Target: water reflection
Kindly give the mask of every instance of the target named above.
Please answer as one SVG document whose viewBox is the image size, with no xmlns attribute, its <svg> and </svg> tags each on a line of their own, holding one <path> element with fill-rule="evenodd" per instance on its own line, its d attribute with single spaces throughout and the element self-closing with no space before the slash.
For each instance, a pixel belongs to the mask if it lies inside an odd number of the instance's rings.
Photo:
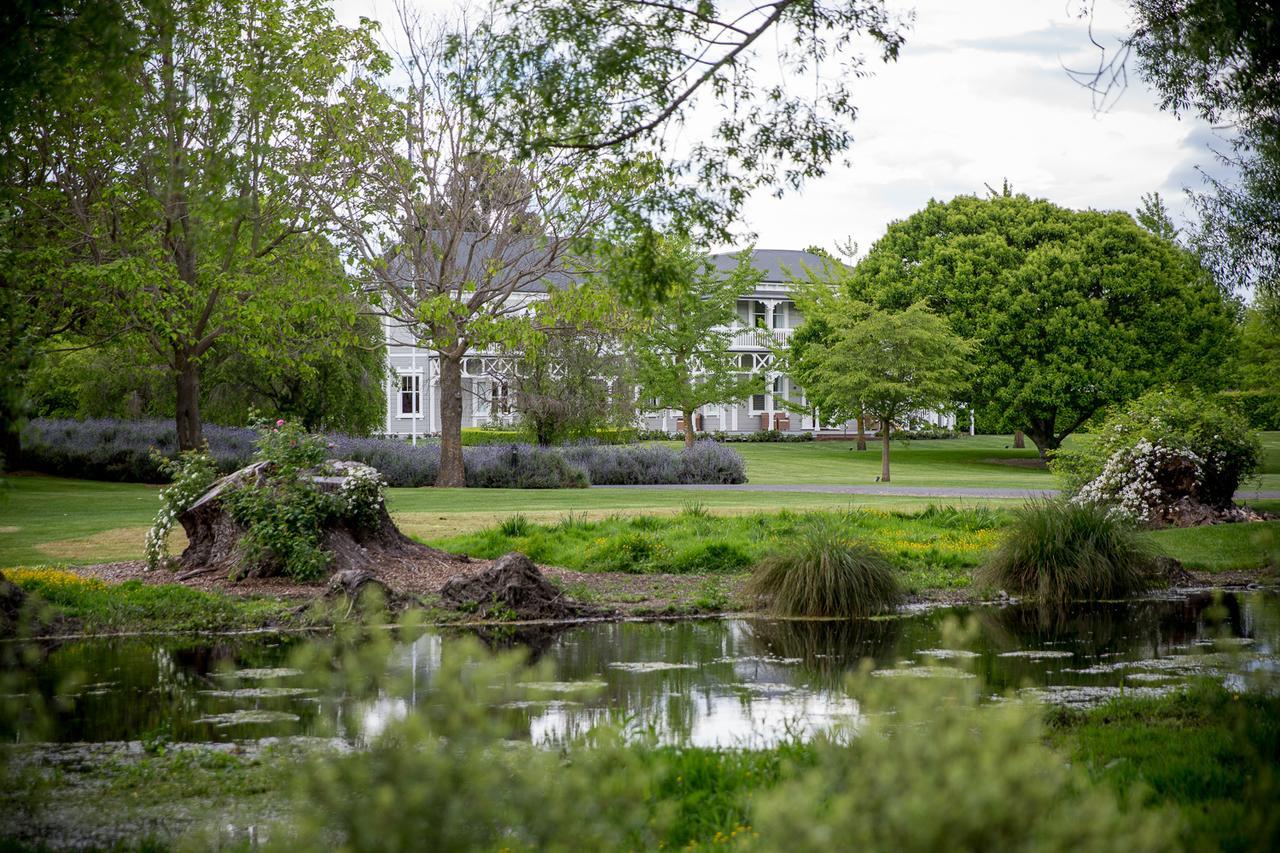
<svg viewBox="0 0 1280 853">
<path fill-rule="evenodd" d="M 846 675 L 868 659 L 876 669 L 904 668 L 914 676 L 929 662 L 973 671 L 991 694 L 1032 687 L 1056 701 L 1088 701 L 1122 691 L 1161 691 L 1197 673 L 1227 679 L 1240 672 L 1275 672 L 1280 628 L 1280 598 L 1269 592 L 1155 599 L 1054 610 L 1028 606 L 953 608 L 880 619 L 847 621 L 732 620 L 649 624 L 597 623 L 522 635 L 499 631 L 483 637 L 492 648 L 523 647 L 548 670 L 544 683 L 527 687 L 518 700 L 499 703 L 493 711 L 523 737 L 536 741 L 562 741 L 604 720 L 663 740 L 722 745 L 764 744 L 795 734 L 806 735 L 858 719 L 859 707 L 843 690 Z M 371 693 L 344 687 L 342 664 L 325 639 L 277 636 L 206 639 L 143 638 L 73 642 L 30 657 L 28 692 L 8 700 L 0 724 L 0 735 L 10 740 L 109 741 L 155 738 L 212 741 L 291 735 L 336 737 L 356 744 L 412 711 L 430 707 L 444 656 L 462 648 L 458 635 L 427 630 L 384 647 L 368 645 L 396 678 Z M 951 619 L 969 620 L 977 627 L 966 649 L 955 648 L 943 626 Z M 39 731 L 24 719 L 25 703 L 52 708 L 51 726 Z M 1203 645 L 1220 636 L 1235 638 L 1237 653 L 1216 652 Z"/>
</svg>

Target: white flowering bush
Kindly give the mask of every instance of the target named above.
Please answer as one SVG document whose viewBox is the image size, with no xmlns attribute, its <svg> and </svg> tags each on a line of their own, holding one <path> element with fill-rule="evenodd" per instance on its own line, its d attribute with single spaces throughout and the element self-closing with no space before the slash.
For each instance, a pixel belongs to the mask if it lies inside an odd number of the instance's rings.
<svg viewBox="0 0 1280 853">
<path fill-rule="evenodd" d="M 361 463 L 348 461 L 332 461 L 327 466 L 332 475 L 344 478 L 336 494 L 338 514 L 354 527 L 371 526 L 379 523 L 385 500 L 385 480 L 377 469 Z"/>
<path fill-rule="evenodd" d="M 1262 458 L 1260 440 L 1242 416 L 1211 395 L 1190 391 L 1152 390 L 1107 417 L 1092 441 L 1054 454 L 1051 465 L 1069 495 L 1079 495 L 1087 488 L 1115 497 L 1115 483 L 1137 484 L 1143 474 L 1126 475 L 1120 470 L 1125 460 L 1154 462 L 1149 456 L 1157 447 L 1164 462 L 1171 465 L 1172 453 L 1196 461 L 1199 469 L 1194 491 L 1185 495 L 1197 502 L 1219 508 L 1232 506 L 1235 491 L 1259 470 Z M 1184 495 L 1166 496 L 1168 506 Z"/>
<path fill-rule="evenodd" d="M 145 551 L 148 569 L 168 568 L 170 558 L 167 547 L 167 540 L 179 516 L 204 494 L 218 477 L 218 473 L 215 460 L 207 451 L 184 451 L 175 459 L 161 458 L 156 462 L 162 472 L 172 478 L 171 484 L 160 491 L 161 506 L 145 539 Z"/>
<path fill-rule="evenodd" d="M 1148 524 L 1160 520 L 1163 510 L 1184 497 L 1196 495 L 1203 484 L 1204 474 L 1203 460 L 1192 451 L 1151 442 L 1144 438 L 1133 445 L 1116 450 L 1106 461 L 1100 474 L 1083 485 L 1071 500 L 1077 504 L 1100 504 L 1106 506 L 1110 516 L 1142 524 Z"/>
</svg>

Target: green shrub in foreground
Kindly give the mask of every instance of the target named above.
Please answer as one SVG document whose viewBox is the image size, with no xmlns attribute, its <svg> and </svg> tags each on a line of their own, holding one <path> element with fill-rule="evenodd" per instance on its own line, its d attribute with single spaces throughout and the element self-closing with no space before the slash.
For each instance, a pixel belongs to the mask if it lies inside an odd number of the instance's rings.
<svg viewBox="0 0 1280 853">
<path fill-rule="evenodd" d="M 1080 504 L 1064 501 L 1032 502 L 1016 511 L 998 546 L 974 574 L 976 584 L 1050 601 L 1097 600 L 1126 597 L 1152 586 L 1156 560 L 1149 544 L 1126 522 L 1109 514 L 1105 507 L 1095 504 Z"/>
<path fill-rule="evenodd" d="M 1177 814 L 1143 807 L 1137 795 L 1121 799 L 1044 745 L 1040 707 L 1020 702 L 979 705 L 976 680 L 928 679 L 892 679 L 878 691 L 864 685 L 854 687 L 865 707 L 893 712 L 868 714 L 857 735 L 839 743 L 820 739 L 814 744 L 815 764 L 761 794 L 753 805 L 753 827 L 763 849 L 786 849 L 791 852 L 836 850 L 953 851 L 1017 850 L 1022 851 L 1160 851 L 1180 849 Z"/>
<path fill-rule="evenodd" d="M 888 558 L 878 550 L 852 540 L 838 516 L 816 518 L 804 526 L 786 547 L 766 556 L 754 569 L 747 588 L 751 593 L 766 598 L 770 609 L 781 614 L 800 616 L 862 616 L 882 611 L 895 604 L 901 594 L 898 578 Z"/>
</svg>

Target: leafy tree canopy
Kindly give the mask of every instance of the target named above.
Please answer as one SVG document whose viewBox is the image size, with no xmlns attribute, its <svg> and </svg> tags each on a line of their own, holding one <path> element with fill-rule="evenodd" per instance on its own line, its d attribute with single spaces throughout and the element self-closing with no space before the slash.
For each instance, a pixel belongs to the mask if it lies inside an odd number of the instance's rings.
<svg viewBox="0 0 1280 853">
<path fill-rule="evenodd" d="M 987 199 L 964 195 L 946 203 L 932 201 L 925 209 L 893 225 L 856 267 L 846 283 L 850 295 L 898 310 L 922 300 L 950 320 L 957 334 L 978 341 L 969 390 L 973 404 L 998 410 L 1003 429 L 1022 429 L 1045 455 L 1102 408 L 1132 398 L 1155 383 L 1184 381 L 1213 388 L 1222 385 L 1233 344 L 1232 315 L 1212 280 L 1191 254 L 1137 225 L 1128 214 L 1070 210 L 1007 191 Z"/>
<path fill-rule="evenodd" d="M 652 311 L 627 337 L 643 399 L 656 401 L 656 407 L 680 411 L 684 419 L 686 446 L 692 446 L 695 438 L 694 411 L 703 406 L 735 402 L 762 388 L 762 378 L 740 362 L 741 354 L 731 350 L 737 318 L 737 300 L 752 291 L 762 276 L 751 264 L 751 250 L 741 252 L 738 265 L 727 273 L 718 270 L 705 254 L 688 241 L 670 237 L 658 245 L 659 268 L 681 285 Z M 626 247 L 619 248 L 606 263 L 606 282 L 625 293 L 646 289 L 644 283 L 632 280 L 634 275 L 649 268 L 648 264 L 637 266 Z"/>
<path fill-rule="evenodd" d="M 501 0 L 484 29 L 493 46 L 488 85 L 476 97 L 514 105 L 518 120 L 495 128 L 513 149 L 610 150 L 659 163 L 668 180 L 653 183 L 644 202 L 627 210 L 637 218 L 723 238 L 752 190 L 765 185 L 780 193 L 820 174 L 852 144 L 853 86 L 868 73 L 861 47 L 869 44 L 886 61 L 896 59 L 907 21 L 891 14 L 882 0 L 775 0 L 744 8 L 729 3 L 632 0 Z"/>
<path fill-rule="evenodd" d="M 1075 75 L 1095 91 L 1095 100 L 1103 105 L 1125 87 L 1130 59 L 1136 57 L 1137 72 L 1156 89 L 1162 108 L 1177 114 L 1197 114 L 1223 133 L 1224 143 L 1215 154 L 1233 173 L 1225 179 L 1203 172 L 1207 190 L 1192 194 L 1201 219 L 1197 241 L 1204 260 L 1222 286 L 1229 288 L 1258 287 L 1273 294 L 1280 286 L 1280 84 L 1280 8 L 1271 0 L 1131 0 L 1135 31 L 1117 50 L 1104 55 L 1096 70 Z M 1092 3 L 1081 3 L 1083 16 L 1092 14 Z"/>
<path fill-rule="evenodd" d="M 953 401 L 967 374 L 972 344 L 953 333 L 947 320 L 931 312 L 922 300 L 901 311 L 883 311 L 846 294 L 829 295 L 832 290 L 813 280 L 793 290 L 806 319 L 797 336 L 802 338 L 792 348 L 791 370 L 811 398 L 818 400 L 824 418 L 831 414 L 860 417 L 865 410 L 881 421 L 882 468 L 881 481 L 890 481 L 889 452 L 892 424 L 916 412 L 931 409 Z M 809 337 L 816 332 L 821 340 Z"/>
</svg>

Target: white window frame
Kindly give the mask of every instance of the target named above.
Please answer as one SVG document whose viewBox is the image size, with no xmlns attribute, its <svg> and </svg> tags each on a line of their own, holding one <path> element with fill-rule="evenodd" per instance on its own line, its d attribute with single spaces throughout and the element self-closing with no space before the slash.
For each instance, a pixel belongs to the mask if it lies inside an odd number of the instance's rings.
<svg viewBox="0 0 1280 853">
<path fill-rule="evenodd" d="M 397 417 L 403 419 L 422 418 L 422 404 L 423 372 L 401 371 L 398 374 L 398 383 L 396 397 L 396 403 Z M 416 411 L 406 411 L 404 405 L 406 394 L 411 395 L 416 405 Z M 405 389 L 406 379 L 411 380 L 410 389 Z"/>
</svg>

